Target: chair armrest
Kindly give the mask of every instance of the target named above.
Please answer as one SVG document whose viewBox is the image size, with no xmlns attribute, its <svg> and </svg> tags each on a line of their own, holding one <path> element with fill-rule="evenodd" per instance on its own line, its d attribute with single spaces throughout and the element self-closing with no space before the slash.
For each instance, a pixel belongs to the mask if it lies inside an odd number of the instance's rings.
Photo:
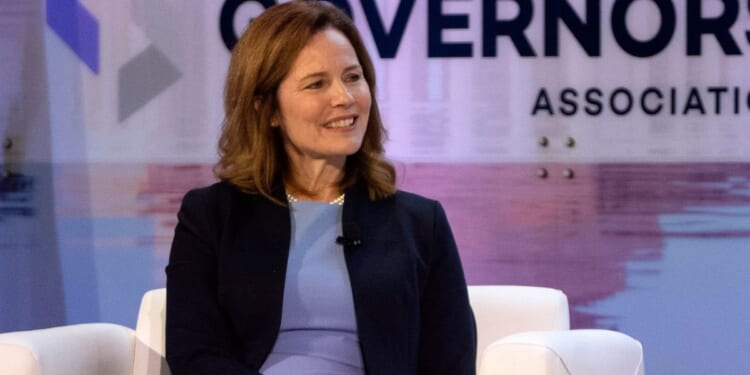
<svg viewBox="0 0 750 375">
<path fill-rule="evenodd" d="M 100 323 L 90 323 L 27 331 L 22 331 L 0 334 L 0 375 L 45 375 L 50 374 L 65 375 L 132 375 L 134 344 L 134 333 L 131 329 L 114 324 Z"/>
<path fill-rule="evenodd" d="M 644 375 L 643 352 L 641 343 L 628 335 L 613 331 L 597 329 L 586 329 L 584 330 L 556 331 L 538 331 L 515 334 L 499 340 L 488 346 L 483 355 L 478 375 L 504 375 L 513 374 L 536 375 Z"/>
<path fill-rule="evenodd" d="M 569 330 L 569 308 L 567 298 L 563 292 L 556 289 L 541 287 L 506 285 L 488 285 L 486 286 L 469 286 L 468 290 L 471 304 L 476 319 L 478 335 L 477 351 L 478 355 L 477 368 L 481 368 L 481 361 L 483 350 L 489 345 L 499 339 L 517 333 L 531 331 Z"/>
</svg>

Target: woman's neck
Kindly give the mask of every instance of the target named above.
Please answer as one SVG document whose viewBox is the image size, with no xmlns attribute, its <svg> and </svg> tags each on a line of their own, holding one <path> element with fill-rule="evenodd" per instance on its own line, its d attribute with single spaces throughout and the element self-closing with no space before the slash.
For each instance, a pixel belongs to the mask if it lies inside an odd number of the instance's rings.
<svg viewBox="0 0 750 375">
<path fill-rule="evenodd" d="M 342 193 L 340 185 L 344 174 L 343 163 L 339 163 L 335 164 L 325 160 L 315 160 L 311 159 L 301 160 L 290 160 L 290 168 L 289 173 L 285 181 L 285 187 L 288 193 L 298 199 L 329 202 L 339 197 Z"/>
</svg>

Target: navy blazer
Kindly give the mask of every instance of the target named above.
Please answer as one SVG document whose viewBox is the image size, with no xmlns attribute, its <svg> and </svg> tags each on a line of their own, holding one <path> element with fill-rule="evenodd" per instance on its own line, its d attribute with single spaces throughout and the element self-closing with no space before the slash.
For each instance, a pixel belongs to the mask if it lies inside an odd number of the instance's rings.
<svg viewBox="0 0 750 375">
<path fill-rule="evenodd" d="M 221 182 L 208 187 L 191 191 L 184 197 L 167 268 L 166 357 L 173 375 L 199 374 L 256 375 L 272 349 L 279 331 L 287 260 L 291 235 L 290 214 L 287 207 L 280 206 L 261 196 L 243 193 L 228 183 Z M 347 188 L 342 223 L 346 235 L 359 237 L 361 245 L 347 244 L 344 249 L 352 290 L 359 340 L 366 373 L 370 375 L 475 374 L 476 335 L 474 318 L 469 304 L 465 280 L 455 243 L 444 212 L 439 203 L 410 193 L 398 192 L 389 198 L 370 201 L 364 188 Z M 283 190 L 273 194 L 285 202 Z"/>
</svg>

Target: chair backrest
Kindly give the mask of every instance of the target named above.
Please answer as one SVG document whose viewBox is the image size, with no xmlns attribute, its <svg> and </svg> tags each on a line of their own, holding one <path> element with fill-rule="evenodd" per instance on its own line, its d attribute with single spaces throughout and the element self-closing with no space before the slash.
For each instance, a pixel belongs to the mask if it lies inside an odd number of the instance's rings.
<svg viewBox="0 0 750 375">
<path fill-rule="evenodd" d="M 170 374 L 166 361 L 164 357 L 165 351 L 165 330 L 166 308 L 166 288 L 161 288 L 148 291 L 143 296 L 139 310 L 135 333 L 136 341 L 135 356 L 133 370 L 133 375 L 166 375 Z"/>
<path fill-rule="evenodd" d="M 570 330 L 568 301 L 566 295 L 560 290 L 542 287 L 503 285 L 488 285 L 484 286 L 468 286 L 470 302 L 476 319 L 478 336 L 477 355 L 477 368 L 480 368 L 482 353 L 488 345 L 497 340 L 515 333 L 530 331 L 547 331 Z"/>
</svg>

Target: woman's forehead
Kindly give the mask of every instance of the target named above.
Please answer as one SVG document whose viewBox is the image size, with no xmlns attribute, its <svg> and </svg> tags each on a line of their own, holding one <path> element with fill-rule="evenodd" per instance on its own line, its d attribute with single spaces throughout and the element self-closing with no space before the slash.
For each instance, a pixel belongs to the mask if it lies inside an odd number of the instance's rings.
<svg viewBox="0 0 750 375">
<path fill-rule="evenodd" d="M 296 78 L 302 78 L 308 75 L 318 73 L 330 73 L 330 70 L 342 70 L 359 65 L 358 58 L 354 49 L 345 35 L 336 29 L 327 28 L 313 35 L 305 46 L 300 52 L 291 68 L 290 75 Z"/>
</svg>

